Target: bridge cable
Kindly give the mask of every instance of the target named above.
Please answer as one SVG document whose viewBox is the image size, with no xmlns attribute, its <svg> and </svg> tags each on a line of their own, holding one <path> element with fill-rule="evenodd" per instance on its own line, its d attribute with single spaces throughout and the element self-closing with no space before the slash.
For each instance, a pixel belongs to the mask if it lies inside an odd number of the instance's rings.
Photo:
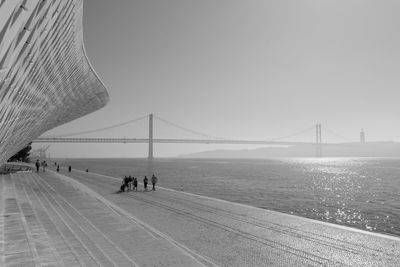
<svg viewBox="0 0 400 267">
<path fill-rule="evenodd" d="M 348 138 L 341 136 L 343 135 L 338 134 L 335 132 L 324 126 L 323 127 L 324 131 L 326 131 L 330 133 L 334 136 L 345 141 L 349 142 L 353 142 L 355 141 Z"/>
<path fill-rule="evenodd" d="M 198 131 L 192 130 L 174 123 L 160 117 L 156 115 L 154 115 L 154 117 L 163 122 L 172 126 L 188 132 L 201 136 L 211 139 L 224 140 L 228 140 L 227 138 L 223 138 L 210 135 Z"/>
<path fill-rule="evenodd" d="M 311 130 L 314 130 L 315 129 L 315 125 L 312 126 L 307 128 L 303 130 L 293 133 L 292 134 L 280 137 L 271 139 L 266 140 L 268 141 L 275 141 L 289 138 L 295 136 L 302 134 Z"/>
<path fill-rule="evenodd" d="M 60 135 L 48 136 L 43 136 L 43 138 L 62 137 L 66 137 L 79 135 L 97 132 L 104 131 L 109 129 L 116 128 L 122 126 L 138 121 L 139 121 L 149 117 L 146 115 L 131 120 L 120 123 L 106 127 L 96 129 L 92 130 L 84 131 L 80 132 L 70 133 Z"/>
</svg>

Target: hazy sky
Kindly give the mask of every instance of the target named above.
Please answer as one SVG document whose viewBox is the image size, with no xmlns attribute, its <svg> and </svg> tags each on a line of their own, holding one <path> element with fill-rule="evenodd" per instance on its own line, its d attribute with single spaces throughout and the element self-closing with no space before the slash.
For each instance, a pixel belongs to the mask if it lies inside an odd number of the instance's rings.
<svg viewBox="0 0 400 267">
<path fill-rule="evenodd" d="M 97 112 L 44 134 L 69 133 L 100 128 L 152 113 L 186 127 L 216 136 L 239 139 L 266 139 L 283 136 L 307 128 L 318 122 L 349 139 L 358 140 L 360 128 L 365 128 L 367 141 L 386 140 L 400 141 L 400 126 L 398 116 L 400 112 L 400 15 L 400 1 L 394 0 L 333 0 L 329 1 L 279 0 L 274 1 L 260 0 L 84 0 L 84 34 L 85 46 L 91 63 L 108 88 L 110 99 L 109 105 Z M 146 156 L 147 145 L 102 145 L 65 145 L 53 144 L 50 150 L 52 156 L 131 157 Z M 147 137 L 147 121 L 123 127 L 86 136 L 88 137 Z M 192 151 L 213 149 L 218 146 L 190 145 L 155 145 L 155 156 L 171 156 Z M 155 138 L 199 138 L 156 121 Z M 323 131 L 323 141 L 342 141 Z M 299 137 L 304 141 L 315 141 L 311 132 Z"/>
</svg>

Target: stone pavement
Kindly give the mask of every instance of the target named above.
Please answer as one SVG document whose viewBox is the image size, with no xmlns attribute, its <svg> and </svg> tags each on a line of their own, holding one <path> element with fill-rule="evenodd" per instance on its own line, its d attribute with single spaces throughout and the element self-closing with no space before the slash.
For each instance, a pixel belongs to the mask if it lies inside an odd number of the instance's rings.
<svg viewBox="0 0 400 267">
<path fill-rule="evenodd" d="M 387 236 L 320 222 L 280 213 L 162 188 L 149 192 L 130 192 L 115 194 L 121 179 L 77 171 L 63 175 L 48 171 L 44 173 L 25 173 L 0 176 L 0 266 L 400 266 L 400 238 Z"/>
<path fill-rule="evenodd" d="M 0 266 L 204 266 L 189 254 L 169 241 L 146 229 L 89 195 L 73 187 L 52 175 L 53 180 L 51 185 L 38 175 L 34 173 L 3 175 L 0 180 L 1 199 L 0 206 Z"/>
</svg>

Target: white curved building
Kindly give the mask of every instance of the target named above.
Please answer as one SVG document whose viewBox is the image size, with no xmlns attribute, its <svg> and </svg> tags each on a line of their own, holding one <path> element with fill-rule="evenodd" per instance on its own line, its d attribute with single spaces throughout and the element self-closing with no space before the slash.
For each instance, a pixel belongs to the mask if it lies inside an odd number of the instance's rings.
<svg viewBox="0 0 400 267">
<path fill-rule="evenodd" d="M 50 129 L 92 112 L 104 106 L 108 101 L 108 94 L 105 87 L 96 74 L 88 61 L 83 44 L 82 25 L 83 0 L 0 0 L 0 164 L 44 132 Z"/>
</svg>

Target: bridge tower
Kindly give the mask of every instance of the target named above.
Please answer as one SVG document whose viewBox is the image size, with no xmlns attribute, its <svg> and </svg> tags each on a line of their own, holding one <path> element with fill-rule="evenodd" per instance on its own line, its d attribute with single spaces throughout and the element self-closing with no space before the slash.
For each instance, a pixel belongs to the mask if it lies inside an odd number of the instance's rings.
<svg viewBox="0 0 400 267">
<path fill-rule="evenodd" d="M 321 132 L 322 125 L 320 124 L 316 124 L 316 157 L 322 157 L 322 137 Z"/>
<path fill-rule="evenodd" d="M 149 131 L 148 154 L 148 159 L 151 160 L 154 158 L 153 155 L 153 114 L 151 114 L 153 113 L 149 114 Z"/>
<path fill-rule="evenodd" d="M 363 129 L 361 129 L 360 136 L 360 143 L 365 143 L 365 134 Z"/>
</svg>

